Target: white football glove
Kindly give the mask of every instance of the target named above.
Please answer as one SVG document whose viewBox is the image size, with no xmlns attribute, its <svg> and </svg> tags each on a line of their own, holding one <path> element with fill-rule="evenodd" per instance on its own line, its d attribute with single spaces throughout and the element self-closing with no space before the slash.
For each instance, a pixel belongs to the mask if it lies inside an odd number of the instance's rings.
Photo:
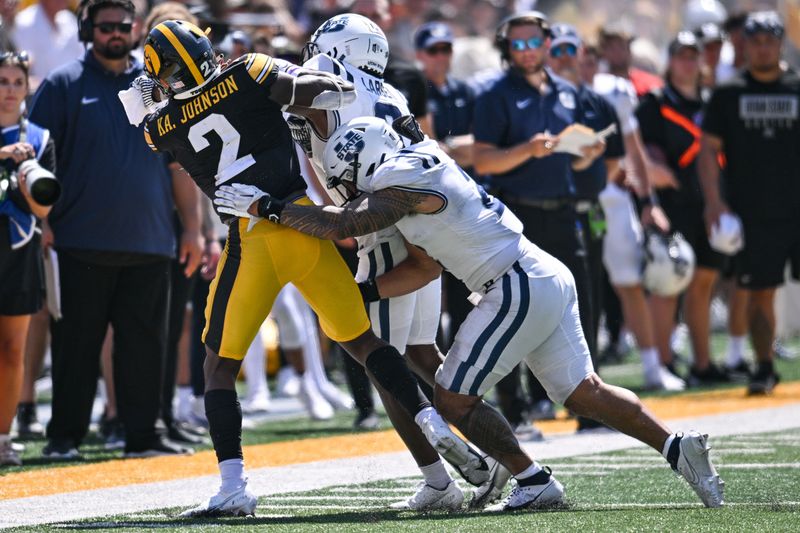
<svg viewBox="0 0 800 533">
<path fill-rule="evenodd" d="M 141 94 L 143 102 L 148 111 L 153 112 L 157 103 L 153 100 L 153 93 L 156 88 L 156 84 L 152 79 L 145 75 L 140 75 L 131 82 L 131 87 L 138 89 Z"/>
<path fill-rule="evenodd" d="M 145 117 L 156 112 L 162 107 L 168 103 L 168 101 L 156 102 L 153 99 L 154 90 L 160 90 L 157 86 L 155 82 L 145 75 L 141 75 L 133 80 L 129 89 L 123 91 L 119 91 L 118 96 L 124 108 L 130 124 L 137 126 L 143 121 Z"/>
<path fill-rule="evenodd" d="M 249 206 L 268 194 L 254 186 L 236 183 L 231 185 L 223 185 L 215 191 L 215 198 L 213 202 L 217 207 L 218 212 L 249 219 L 247 231 L 250 231 L 262 218 L 248 213 Z"/>
</svg>

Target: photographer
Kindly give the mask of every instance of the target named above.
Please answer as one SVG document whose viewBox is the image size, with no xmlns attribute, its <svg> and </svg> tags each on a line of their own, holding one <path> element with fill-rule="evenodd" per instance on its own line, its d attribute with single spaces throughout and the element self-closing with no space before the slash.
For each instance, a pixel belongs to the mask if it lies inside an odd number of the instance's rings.
<svg viewBox="0 0 800 533">
<path fill-rule="evenodd" d="M 55 171 L 55 150 L 48 131 L 28 121 L 22 114 L 22 104 L 28 93 L 28 57 L 23 54 L 7 53 L 0 55 L 0 125 L 2 132 L 0 155 L 0 392 L 0 465 L 20 465 L 21 461 L 11 444 L 9 434 L 22 382 L 24 346 L 31 315 L 40 309 L 43 298 L 40 235 L 36 232 L 37 219 L 47 215 L 51 207 L 36 202 L 31 194 L 29 183 L 34 174 L 29 171 L 30 164 L 19 165 L 27 160 L 38 159 L 41 166 L 51 172 Z M 48 203 L 37 194 L 38 201 Z"/>
</svg>

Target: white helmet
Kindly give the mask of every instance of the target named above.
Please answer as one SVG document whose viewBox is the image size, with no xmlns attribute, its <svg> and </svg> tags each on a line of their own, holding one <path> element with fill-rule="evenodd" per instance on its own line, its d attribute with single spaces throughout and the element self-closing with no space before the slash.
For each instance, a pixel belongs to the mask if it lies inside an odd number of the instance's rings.
<svg viewBox="0 0 800 533">
<path fill-rule="evenodd" d="M 389 45 L 385 35 L 379 26 L 367 18 L 357 14 L 347 13 L 332 17 L 322 24 L 312 35 L 303 52 L 303 63 L 317 54 L 322 53 L 344 62 L 369 74 L 378 77 L 382 77 L 388 60 L 389 52 Z"/>
<path fill-rule="evenodd" d="M 721 26 L 727 17 L 727 11 L 719 0 L 689 0 L 685 6 L 683 12 L 683 27 L 688 30 L 693 31 L 699 28 L 704 24 L 713 23 Z"/>
<path fill-rule="evenodd" d="M 365 116 L 355 118 L 337 129 L 329 139 L 323 154 L 323 164 L 327 178 L 326 183 L 328 189 L 334 189 L 349 202 L 364 190 L 367 180 L 384 161 L 403 147 L 400 135 L 384 120 L 374 117 Z M 348 181 L 351 185 L 350 190 L 344 186 Z"/>
<path fill-rule="evenodd" d="M 695 255 L 692 248 L 682 235 L 678 232 L 668 235 L 653 231 L 648 233 L 645 245 L 645 262 L 643 276 L 644 287 L 656 295 L 668 297 L 677 295 L 687 288 L 693 276 L 695 267 Z"/>
</svg>

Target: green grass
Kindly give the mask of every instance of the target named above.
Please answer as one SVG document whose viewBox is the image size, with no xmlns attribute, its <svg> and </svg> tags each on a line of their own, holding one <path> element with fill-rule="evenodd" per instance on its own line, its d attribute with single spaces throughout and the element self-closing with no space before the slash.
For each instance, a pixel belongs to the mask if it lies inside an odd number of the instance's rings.
<svg viewBox="0 0 800 533">
<path fill-rule="evenodd" d="M 720 438 L 712 441 L 714 459 L 726 483 L 726 507 L 722 509 L 704 509 L 688 486 L 673 474 L 656 454 L 642 448 L 555 460 L 548 463 L 567 489 L 568 505 L 564 509 L 496 515 L 473 512 L 419 514 L 386 510 L 386 505 L 411 493 L 416 478 L 405 478 L 356 486 L 344 485 L 321 490 L 260 498 L 256 518 L 192 520 L 174 519 L 180 509 L 168 509 L 35 527 L 38 532 L 65 529 L 131 531 L 162 529 L 169 531 L 248 531 L 267 527 L 269 531 L 294 533 L 310 531 L 458 531 L 483 533 L 497 531 L 693 531 L 800 531 L 800 468 L 770 467 L 770 464 L 797 463 L 800 459 L 796 444 L 800 439 L 800 429 L 788 432 Z"/>
<path fill-rule="evenodd" d="M 260 444 L 305 438 L 315 438 L 352 433 L 352 423 L 356 413 L 349 413 L 337 413 L 335 417 L 328 421 L 313 421 L 303 414 L 293 418 L 267 422 L 243 431 L 243 445 Z M 0 479 L 5 475 L 23 471 L 46 468 L 56 468 L 78 464 L 96 463 L 118 459 L 123 455 L 120 451 L 108 451 L 103 448 L 103 443 L 94 434 L 90 434 L 80 449 L 84 457 L 80 462 L 55 462 L 41 457 L 41 451 L 45 444 L 43 440 L 26 441 L 26 450 L 22 455 L 23 467 L 5 467 L 0 470 Z M 601 376 L 608 382 L 631 389 L 643 397 L 676 395 L 682 393 L 670 393 L 646 391 L 641 390 L 642 379 L 638 353 L 633 349 L 621 363 L 601 367 Z M 776 361 L 776 367 L 784 382 L 800 380 L 800 358 L 792 361 Z M 714 334 L 712 338 L 712 353 L 717 354 L 725 354 L 726 335 Z M 785 345 L 795 352 L 800 352 L 800 339 L 794 339 Z M 381 429 L 392 428 L 388 418 L 381 412 Z M 718 389 L 742 386 L 742 382 L 718 385 Z M 211 448 L 210 444 L 194 447 L 197 451 Z M 695 388 L 690 391 L 710 390 L 708 388 Z M 685 348 L 684 353 L 689 353 L 689 349 Z"/>
</svg>

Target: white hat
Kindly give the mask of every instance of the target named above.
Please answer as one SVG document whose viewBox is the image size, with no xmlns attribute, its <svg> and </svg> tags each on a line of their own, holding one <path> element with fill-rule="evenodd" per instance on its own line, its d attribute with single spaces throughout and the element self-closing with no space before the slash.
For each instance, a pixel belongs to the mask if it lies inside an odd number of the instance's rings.
<svg viewBox="0 0 800 533">
<path fill-rule="evenodd" d="M 709 241 L 711 248 L 726 255 L 734 255 L 742 249 L 744 245 L 744 239 L 741 220 L 735 215 L 731 213 L 723 213 L 720 217 L 717 223 L 712 226 Z"/>
</svg>

